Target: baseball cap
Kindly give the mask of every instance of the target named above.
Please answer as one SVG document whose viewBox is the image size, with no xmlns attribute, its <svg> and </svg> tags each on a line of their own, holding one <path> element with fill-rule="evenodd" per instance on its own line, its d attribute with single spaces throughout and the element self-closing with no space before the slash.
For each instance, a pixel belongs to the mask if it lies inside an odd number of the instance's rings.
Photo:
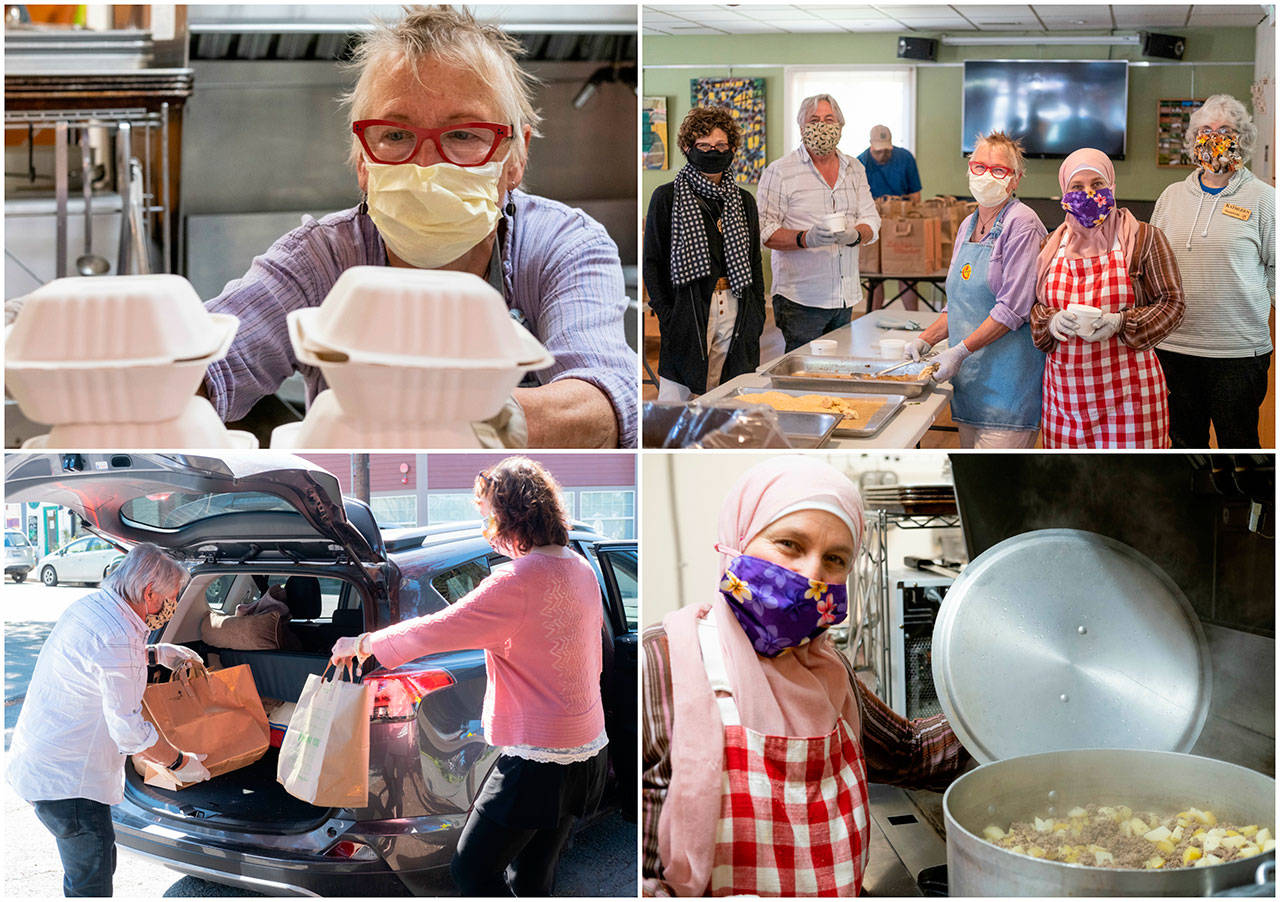
<svg viewBox="0 0 1280 902">
<path fill-rule="evenodd" d="M 890 131 L 885 125 L 875 125 L 870 132 L 870 147 L 874 150 L 886 149 L 892 147 L 892 136 Z"/>
</svg>

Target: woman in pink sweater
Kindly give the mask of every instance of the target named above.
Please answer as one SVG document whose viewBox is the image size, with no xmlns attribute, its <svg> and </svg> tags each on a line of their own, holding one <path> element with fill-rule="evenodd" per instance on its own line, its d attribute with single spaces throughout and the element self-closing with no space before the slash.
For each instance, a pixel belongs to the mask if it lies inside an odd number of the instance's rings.
<svg viewBox="0 0 1280 902">
<path fill-rule="evenodd" d="M 510 457 L 476 477 L 475 493 L 490 544 L 513 561 L 497 568 L 477 588 L 445 610 L 335 643 L 334 661 L 372 655 L 388 670 L 427 654 L 473 648 L 485 649 L 487 680 L 482 719 L 486 740 L 503 751 L 475 800 L 451 864 L 460 893 L 473 896 L 552 895 L 556 864 L 576 818 L 595 808 L 602 794 L 607 767 L 607 741 L 600 691 L 603 614 L 598 583 L 590 565 L 568 547 L 568 522 L 554 478 L 539 464 L 524 457 Z"/>
</svg>

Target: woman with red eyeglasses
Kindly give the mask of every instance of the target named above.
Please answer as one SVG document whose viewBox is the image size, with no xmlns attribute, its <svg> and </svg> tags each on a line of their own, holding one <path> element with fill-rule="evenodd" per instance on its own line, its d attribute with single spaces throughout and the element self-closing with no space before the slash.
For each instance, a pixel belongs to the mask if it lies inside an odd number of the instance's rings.
<svg viewBox="0 0 1280 902">
<path fill-rule="evenodd" d="M 979 206 L 958 228 L 946 285 L 947 306 L 943 314 L 905 348 L 904 356 L 918 361 L 945 337 L 949 346 L 933 358 L 939 366 L 934 380 L 953 383 L 951 414 L 958 426 L 962 448 L 1028 448 L 1034 446 L 1041 413 L 1041 383 L 1045 357 L 1033 344 L 1028 323 L 1035 296 L 1034 278 L 1037 253 L 1047 231 L 1035 213 L 1012 195 L 1026 169 L 1020 144 L 1000 131 L 979 137 L 968 164 L 970 189 Z"/>
<path fill-rule="evenodd" d="M 410 8 L 401 22 L 377 22 L 355 51 L 356 85 L 348 97 L 351 126 L 350 160 L 364 199 L 359 205 L 315 220 L 305 216 L 302 226 L 284 236 L 207 306 L 213 311 L 237 315 L 241 324 L 228 356 L 210 367 L 203 389 L 224 421 L 239 419 L 297 369 L 305 377 L 308 402 L 325 387 L 318 369 L 298 365 L 287 333 L 286 316 L 292 310 L 319 305 L 344 269 L 365 265 L 465 271 L 489 281 L 556 359 L 553 365 L 535 374 L 536 384 L 515 389 L 503 415 L 503 433 L 513 444 L 533 446 L 634 446 L 636 426 L 636 359 L 625 338 L 626 289 L 617 247 L 604 228 L 581 211 L 520 190 L 532 137 L 541 119 L 532 103 L 534 79 L 518 65 L 519 41 L 476 19 L 463 8 Z"/>
</svg>

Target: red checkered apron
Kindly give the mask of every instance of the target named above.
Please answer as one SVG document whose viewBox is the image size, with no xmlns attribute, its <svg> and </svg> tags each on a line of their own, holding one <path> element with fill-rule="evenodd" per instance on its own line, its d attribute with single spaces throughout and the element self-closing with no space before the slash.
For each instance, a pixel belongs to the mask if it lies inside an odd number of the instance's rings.
<svg viewBox="0 0 1280 902">
<path fill-rule="evenodd" d="M 827 736 L 795 737 L 762 734 L 743 727 L 732 694 L 716 696 L 724 726 L 725 763 L 721 783 L 721 811 L 716 830 L 716 844 L 709 889 L 709 895 L 810 896 L 855 896 L 859 893 L 871 843 L 865 758 L 849 726 L 842 717 Z M 714 626 L 699 628 L 704 660 L 713 689 L 727 690 L 728 683 Z"/>
<path fill-rule="evenodd" d="M 1089 342 L 1075 338 L 1058 344 L 1048 356 L 1043 379 L 1042 436 L 1044 448 L 1169 447 L 1169 422 L 1166 381 L 1154 350 L 1136 351 L 1114 336 L 1102 342 Z M 1065 247 L 1060 248 L 1047 277 L 1045 303 L 1057 311 L 1073 303 L 1086 303 L 1112 313 L 1133 306 L 1134 296 L 1118 239 L 1109 254 L 1083 259 L 1065 259 Z"/>
</svg>

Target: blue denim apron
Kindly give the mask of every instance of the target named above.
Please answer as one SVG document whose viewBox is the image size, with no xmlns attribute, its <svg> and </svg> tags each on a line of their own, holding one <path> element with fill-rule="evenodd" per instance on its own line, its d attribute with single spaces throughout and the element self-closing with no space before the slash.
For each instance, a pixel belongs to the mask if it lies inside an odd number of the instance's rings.
<svg viewBox="0 0 1280 902">
<path fill-rule="evenodd" d="M 952 419 L 970 426 L 1012 429 L 1034 429 L 1040 424 L 1042 388 L 1045 355 L 1034 347 L 1028 323 L 1005 335 L 966 358 L 953 380 L 954 394 L 951 404 Z M 961 340 L 980 326 L 996 304 L 996 298 L 988 283 L 988 275 L 993 246 L 1003 229 L 1005 213 L 1018 202 L 1012 200 L 998 215 L 988 235 L 980 243 L 964 240 L 948 273 L 946 284 L 949 344 Z M 976 230 L 977 218 L 975 213 L 968 237 Z"/>
</svg>

